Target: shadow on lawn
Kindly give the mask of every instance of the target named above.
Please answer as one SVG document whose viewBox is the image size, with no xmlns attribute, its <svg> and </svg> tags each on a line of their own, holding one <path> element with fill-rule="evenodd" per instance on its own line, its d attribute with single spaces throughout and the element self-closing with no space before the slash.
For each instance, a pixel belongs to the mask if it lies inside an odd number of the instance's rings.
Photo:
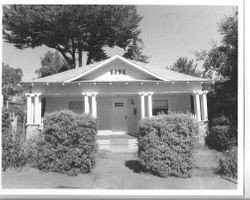
<svg viewBox="0 0 250 200">
<path fill-rule="evenodd" d="M 125 162 L 125 166 L 132 170 L 133 170 L 133 172 L 137 173 L 146 172 L 144 171 L 142 166 L 138 160 L 128 160 L 126 161 Z"/>
</svg>

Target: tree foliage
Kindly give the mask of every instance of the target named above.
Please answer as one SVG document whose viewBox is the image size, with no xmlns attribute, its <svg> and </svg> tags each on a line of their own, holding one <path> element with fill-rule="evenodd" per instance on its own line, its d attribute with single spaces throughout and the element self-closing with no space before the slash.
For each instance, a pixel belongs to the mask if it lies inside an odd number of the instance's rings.
<svg viewBox="0 0 250 200">
<path fill-rule="evenodd" d="M 229 117 L 232 123 L 235 125 L 237 124 L 237 86 L 238 52 L 238 31 L 237 10 L 232 15 L 225 17 L 221 22 L 219 26 L 219 31 L 222 35 L 222 42 L 218 45 L 214 44 L 211 50 L 207 52 L 203 52 L 203 55 L 199 58 L 204 60 L 204 64 L 205 72 L 209 72 L 214 71 L 218 74 L 220 78 L 216 82 L 210 89 L 209 98 L 209 111 L 210 118 L 213 118 L 223 114 Z"/>
<path fill-rule="evenodd" d="M 19 84 L 22 80 L 22 78 L 23 74 L 21 69 L 17 68 L 16 69 L 9 66 L 8 64 L 2 63 L 2 94 L 3 92 L 4 101 L 8 100 L 10 97 L 21 93 L 22 92 L 22 88 Z"/>
<path fill-rule="evenodd" d="M 170 67 L 171 70 L 182 73 L 189 75 L 197 76 L 201 76 L 200 75 L 199 71 L 196 70 L 197 66 L 197 64 L 195 64 L 193 60 L 188 60 L 187 58 L 181 57 L 179 58 L 178 58 L 176 62 Z"/>
<path fill-rule="evenodd" d="M 42 67 L 37 70 L 36 71 L 37 75 L 38 73 L 38 78 L 40 78 L 54 74 L 65 71 L 69 69 L 70 69 L 70 67 L 67 63 L 60 55 L 58 51 L 54 52 L 48 51 L 41 59 L 41 63 Z"/>
<path fill-rule="evenodd" d="M 133 60 L 145 63 L 148 63 L 148 59 L 149 57 L 145 55 L 144 56 L 142 52 L 143 48 L 143 41 L 140 39 L 137 39 L 133 40 L 131 44 L 128 46 L 127 50 L 124 54 L 123 57 Z"/>
<path fill-rule="evenodd" d="M 60 52 L 68 64 L 72 67 L 76 65 L 77 60 L 82 67 L 82 57 L 83 51 L 87 56 L 87 64 L 109 58 L 103 47 L 112 47 L 117 46 L 127 51 L 131 51 L 130 46 L 135 44 L 135 41 L 139 41 L 139 37 L 140 31 L 138 27 L 142 17 L 137 13 L 136 6 L 128 5 L 47 5 L 9 5 L 3 7 L 3 36 L 4 40 L 12 44 L 19 49 L 29 48 L 33 48 L 44 45 L 50 48 L 55 49 Z M 138 54 L 139 59 L 142 54 Z"/>
</svg>

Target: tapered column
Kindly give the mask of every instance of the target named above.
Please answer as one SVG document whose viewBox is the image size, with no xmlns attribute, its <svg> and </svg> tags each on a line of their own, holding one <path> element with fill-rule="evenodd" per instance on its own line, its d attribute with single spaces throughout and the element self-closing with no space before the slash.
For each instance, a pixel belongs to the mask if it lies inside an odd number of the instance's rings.
<svg viewBox="0 0 250 200">
<path fill-rule="evenodd" d="M 202 110 L 203 115 L 202 113 L 203 119 L 203 120 L 207 121 L 208 119 L 207 104 L 207 95 L 208 91 L 203 91 L 202 98 L 202 104 L 203 112 Z"/>
<path fill-rule="evenodd" d="M 201 116 L 200 101 L 200 97 L 199 92 L 194 92 L 194 97 L 195 107 L 195 111 L 196 117 L 198 121 L 201 121 Z"/>
<path fill-rule="evenodd" d="M 152 98 L 153 92 L 149 92 L 148 95 L 148 117 L 152 117 Z"/>
<path fill-rule="evenodd" d="M 91 103 L 92 107 L 92 115 L 95 119 L 97 116 L 97 108 L 96 95 L 98 94 L 94 93 L 93 93 L 91 97 L 91 101 L 92 105 Z"/>
<path fill-rule="evenodd" d="M 30 94 L 26 94 L 27 100 L 27 124 L 31 124 L 32 115 L 31 114 L 31 102 L 32 104 L 31 99 L 31 95 Z"/>
<path fill-rule="evenodd" d="M 141 119 L 144 119 L 145 117 L 145 94 L 143 93 L 139 93 L 141 101 Z"/>
<path fill-rule="evenodd" d="M 84 94 L 84 112 L 85 114 L 89 114 L 89 99 L 88 94 Z"/>
</svg>

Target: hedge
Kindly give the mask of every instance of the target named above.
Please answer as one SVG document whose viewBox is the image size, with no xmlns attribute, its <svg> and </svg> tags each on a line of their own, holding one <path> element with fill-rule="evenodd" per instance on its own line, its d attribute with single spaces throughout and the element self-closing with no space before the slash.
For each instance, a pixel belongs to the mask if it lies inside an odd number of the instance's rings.
<svg viewBox="0 0 250 200">
<path fill-rule="evenodd" d="M 209 132 L 205 140 L 206 140 L 206 144 L 211 148 L 215 149 L 219 151 L 223 151 L 227 150 L 236 145 L 237 145 L 237 131 L 230 122 L 228 118 L 224 116 L 220 116 L 212 120 L 209 126 Z"/>
<path fill-rule="evenodd" d="M 217 169 L 217 172 L 222 175 L 224 175 L 231 178 L 237 179 L 237 157 L 238 159 L 237 152 L 237 147 L 232 147 L 229 151 L 224 153 L 224 158 L 220 159 L 219 161 L 219 165 Z"/>
<path fill-rule="evenodd" d="M 196 137 L 198 133 L 198 127 L 196 123 L 188 116 L 184 114 L 175 114 L 174 113 L 167 115 L 160 115 L 150 118 L 145 118 L 139 122 L 138 152 L 139 159 L 144 170 L 156 175 L 163 177 L 175 176 L 178 177 L 189 177 L 191 174 L 191 170 L 193 166 L 193 156 L 194 146 L 196 141 Z"/>
<path fill-rule="evenodd" d="M 76 175 L 80 173 L 89 173 L 95 164 L 95 157 L 97 149 L 96 136 L 97 131 L 96 122 L 93 118 L 88 115 L 80 114 L 80 115 L 68 110 L 64 110 L 60 111 L 46 114 L 44 118 L 44 128 L 42 134 L 42 139 L 38 142 L 37 147 L 37 166 L 40 170 L 56 172 L 72 175 Z"/>
</svg>

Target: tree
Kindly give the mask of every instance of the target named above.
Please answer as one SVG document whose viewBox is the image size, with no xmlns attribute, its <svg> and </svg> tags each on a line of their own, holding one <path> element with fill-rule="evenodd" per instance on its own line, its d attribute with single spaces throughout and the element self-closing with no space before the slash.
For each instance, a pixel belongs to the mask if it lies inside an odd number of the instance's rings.
<svg viewBox="0 0 250 200">
<path fill-rule="evenodd" d="M 2 133 L 3 147 L 2 145 L 3 151 L 3 162 L 14 162 L 13 159 L 16 161 L 18 150 L 15 142 L 19 142 L 18 138 L 21 137 L 23 124 L 26 113 L 26 107 L 25 103 L 21 104 L 9 104 L 9 106 L 3 107 L 2 111 L 3 115 L 2 120 Z M 17 68 L 13 68 L 6 64 L 2 63 L 2 92 L 4 100 L 5 105 L 7 105 L 7 101 L 16 101 L 11 98 L 14 96 L 18 96 L 19 103 L 25 102 L 25 98 L 24 93 L 25 89 L 20 84 L 23 74 L 21 69 Z M 12 115 L 9 113 L 14 113 L 17 118 L 16 131 L 14 132 L 12 131 L 10 121 L 11 123 Z"/>
<path fill-rule="evenodd" d="M 127 50 L 123 55 L 123 57 L 137 61 L 145 63 L 148 63 L 148 59 L 149 57 L 145 55 L 144 56 L 142 52 L 143 46 L 143 41 L 140 39 L 134 39 L 136 40 L 132 40 L 131 44 L 128 46 Z"/>
<path fill-rule="evenodd" d="M 4 101 L 5 101 L 9 100 L 11 96 L 17 95 L 22 93 L 22 88 L 20 84 L 19 84 L 22 80 L 22 75 L 23 77 L 22 70 L 18 68 L 17 69 L 13 68 L 12 68 L 7 64 L 2 63 L 2 91 L 4 99 Z"/>
<path fill-rule="evenodd" d="M 105 59 L 108 57 L 103 47 L 112 47 L 117 46 L 125 50 L 130 45 L 132 41 L 139 39 L 140 30 L 138 28 L 140 22 L 142 18 L 137 12 L 136 6 L 126 5 L 46 5 L 9 5 L 3 7 L 3 37 L 5 41 L 15 45 L 18 49 L 33 48 L 43 45 L 55 49 L 60 52 L 66 61 L 72 68 L 77 65 L 77 61 L 81 67 L 82 65 L 82 57 L 83 51 L 87 56 L 87 64 Z M 78 59 L 76 56 L 78 53 Z M 138 56 L 142 56 L 140 53 Z"/>
<path fill-rule="evenodd" d="M 237 127 L 237 72 L 238 64 L 237 66 L 238 58 L 238 31 L 237 10 L 231 15 L 225 17 L 221 22 L 219 26 L 219 31 L 223 36 L 221 43 L 218 45 L 214 44 L 211 50 L 207 52 L 205 51 L 199 54 L 199 59 L 204 61 L 203 65 L 205 69 L 205 73 L 213 71 L 217 73 L 220 77 L 210 89 L 209 98 L 209 105 L 208 103 L 209 111 L 209 118 L 211 119 L 223 114 L 230 117 L 232 123 Z"/>
<path fill-rule="evenodd" d="M 193 60 L 189 60 L 186 58 L 181 57 L 179 58 L 178 58 L 176 62 L 175 61 L 174 65 L 170 67 L 171 70 L 182 73 L 189 75 L 197 76 L 201 76 L 200 75 L 199 71 L 196 70 L 197 66 L 198 65 L 193 63 L 195 62 Z"/>
<path fill-rule="evenodd" d="M 64 59 L 60 56 L 58 51 L 54 52 L 48 51 L 41 59 L 41 63 L 42 67 L 40 69 L 36 70 L 37 75 L 38 73 L 38 78 L 40 78 L 54 74 L 65 71 L 69 69 L 70 69 L 70 67 Z"/>
</svg>

